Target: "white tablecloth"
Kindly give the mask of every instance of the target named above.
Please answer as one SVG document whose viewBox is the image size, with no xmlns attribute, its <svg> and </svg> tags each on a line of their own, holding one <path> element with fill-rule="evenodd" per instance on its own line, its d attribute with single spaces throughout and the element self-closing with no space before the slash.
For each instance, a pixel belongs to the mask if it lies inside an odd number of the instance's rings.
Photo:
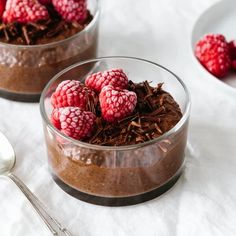
<svg viewBox="0 0 236 236">
<path fill-rule="evenodd" d="M 236 91 L 230 90 L 215 81 L 197 67 L 191 57 L 189 45 L 192 26 L 197 16 L 217 0 L 208 0 L 104 0 L 101 2 L 102 10 L 100 25 L 100 39 L 99 56 L 116 55 L 136 56 L 155 61 L 166 66 L 182 78 L 189 88 L 192 98 L 192 106 L 189 136 L 189 150 L 187 151 L 185 172 L 171 191 L 159 198 L 136 206 L 114 208 L 91 205 L 75 199 L 64 193 L 52 180 L 47 169 L 47 159 L 38 104 L 32 104 L 13 102 L 0 98 L 0 130 L 7 135 L 14 147 L 17 155 L 17 163 L 14 172 L 38 197 L 50 210 L 53 215 L 68 228 L 71 233 L 76 236 L 125 236 L 184 235 L 188 236 L 195 235 L 236 235 L 236 133 Z M 0 178 L 0 236 L 6 236 L 51 235 L 46 227 L 17 187 L 6 178 Z"/>
</svg>

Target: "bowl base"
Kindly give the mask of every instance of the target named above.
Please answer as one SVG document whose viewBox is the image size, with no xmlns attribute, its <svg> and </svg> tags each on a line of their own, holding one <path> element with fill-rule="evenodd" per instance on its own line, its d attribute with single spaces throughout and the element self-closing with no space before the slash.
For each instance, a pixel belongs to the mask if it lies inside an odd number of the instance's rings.
<svg viewBox="0 0 236 236">
<path fill-rule="evenodd" d="M 126 206 L 133 205 L 145 202 L 153 199 L 161 195 L 173 187 L 178 180 L 181 175 L 182 171 L 179 171 L 176 175 L 171 178 L 168 182 L 161 186 L 149 192 L 143 193 L 138 195 L 127 197 L 102 197 L 88 194 L 77 190 L 71 187 L 66 184 L 60 179 L 55 175 L 52 172 L 52 175 L 53 179 L 60 188 L 70 195 L 76 198 L 85 202 L 90 203 L 97 205 L 108 206 Z"/>
<path fill-rule="evenodd" d="M 0 97 L 10 100 L 14 101 L 25 102 L 38 103 L 40 98 L 40 95 L 42 94 L 28 94 L 20 93 L 16 93 L 5 91 L 0 89 Z"/>
</svg>

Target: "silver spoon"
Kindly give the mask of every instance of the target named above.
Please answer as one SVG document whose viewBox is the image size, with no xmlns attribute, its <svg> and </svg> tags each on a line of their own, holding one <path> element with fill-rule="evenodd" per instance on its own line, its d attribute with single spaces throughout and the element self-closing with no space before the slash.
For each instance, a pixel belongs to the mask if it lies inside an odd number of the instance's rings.
<svg viewBox="0 0 236 236">
<path fill-rule="evenodd" d="M 38 213 L 39 215 L 46 224 L 49 229 L 52 233 L 53 235 L 58 236 L 71 236 L 71 235 L 66 228 L 62 227 L 60 223 L 47 213 L 46 208 L 39 200 L 29 189 L 19 178 L 15 176 L 12 172 L 13 167 L 15 166 L 16 158 L 14 150 L 12 146 L 6 137 L 0 132 L 0 175 L 4 175 L 10 178 L 19 188 L 24 194 Z"/>
</svg>

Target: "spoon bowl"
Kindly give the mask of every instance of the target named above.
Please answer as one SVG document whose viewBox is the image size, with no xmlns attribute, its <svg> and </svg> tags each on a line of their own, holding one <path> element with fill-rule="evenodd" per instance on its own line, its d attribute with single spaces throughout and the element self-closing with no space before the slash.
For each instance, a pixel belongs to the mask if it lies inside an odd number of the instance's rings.
<svg viewBox="0 0 236 236">
<path fill-rule="evenodd" d="M 15 165 L 16 159 L 14 150 L 12 146 L 6 137 L 0 132 L 0 175 L 5 175 L 11 172 Z"/>
<path fill-rule="evenodd" d="M 62 227 L 62 226 L 58 221 L 48 214 L 46 208 L 39 200 L 22 181 L 16 176 L 12 173 L 12 171 L 15 165 L 16 161 L 16 156 L 13 148 L 11 144 L 4 134 L 0 132 L 0 175 L 3 175 L 8 177 L 15 183 L 30 202 L 39 215 L 45 223 L 53 235 L 58 236 L 69 236 L 71 235 L 66 228 Z"/>
</svg>

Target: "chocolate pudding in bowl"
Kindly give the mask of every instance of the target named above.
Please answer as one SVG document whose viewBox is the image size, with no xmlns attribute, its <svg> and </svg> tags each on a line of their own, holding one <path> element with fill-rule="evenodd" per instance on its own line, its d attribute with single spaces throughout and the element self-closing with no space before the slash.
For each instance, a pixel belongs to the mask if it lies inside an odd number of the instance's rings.
<svg viewBox="0 0 236 236">
<path fill-rule="evenodd" d="M 28 4 L 38 4 L 34 8 L 39 7 L 46 16 L 38 19 L 31 19 L 25 15 L 21 17 L 16 12 L 14 17 L 14 12 L 7 9 L 16 7 L 13 5 L 15 1 L 7 1 L 6 8 L 1 20 L 0 33 L 0 96 L 8 99 L 27 102 L 35 102 L 39 101 L 40 95 L 43 89 L 50 79 L 62 70 L 74 63 L 87 59 L 96 57 L 97 49 L 99 12 L 97 0 L 82 0 L 78 3 L 80 7 L 80 12 L 76 12 L 79 17 L 69 18 L 67 12 L 62 12 L 57 3 L 61 1 L 48 1 L 38 0 L 36 1 L 28 0 L 23 3 L 30 6 L 23 6 L 22 13 L 25 7 L 34 7 Z M 48 4 L 42 5 L 45 2 L 51 2 Z"/>
<path fill-rule="evenodd" d="M 85 61 L 71 66 L 55 76 L 48 84 L 41 95 L 40 106 L 47 148 L 49 169 L 55 182 L 66 192 L 79 199 L 94 204 L 109 206 L 122 206 L 140 203 L 154 198 L 165 192 L 173 186 L 181 175 L 184 163 L 184 153 L 186 145 L 190 106 L 189 95 L 185 85 L 177 76 L 167 69 L 152 62 L 136 58 L 122 57 L 109 57 Z"/>
</svg>

